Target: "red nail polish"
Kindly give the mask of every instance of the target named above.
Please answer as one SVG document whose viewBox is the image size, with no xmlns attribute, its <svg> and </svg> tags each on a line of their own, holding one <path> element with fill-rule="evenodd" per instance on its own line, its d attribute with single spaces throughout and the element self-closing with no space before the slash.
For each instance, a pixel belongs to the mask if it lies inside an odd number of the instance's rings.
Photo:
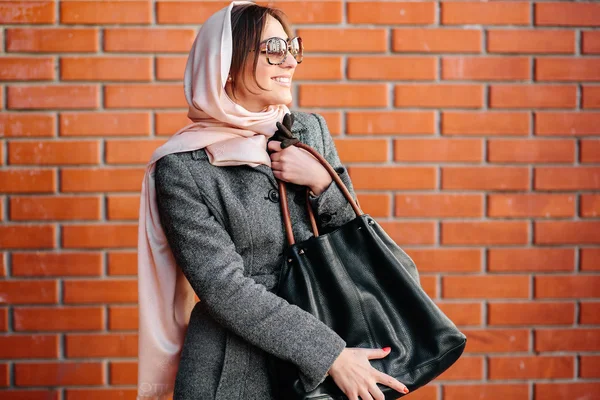
<svg viewBox="0 0 600 400">
<path fill-rule="evenodd" d="M 391 347 L 384 347 L 382 350 L 386 352 L 390 351 L 391 349 Z"/>
<path fill-rule="evenodd" d="M 408 388 L 405 388 L 404 391 L 405 394 L 409 392 Z"/>
</svg>

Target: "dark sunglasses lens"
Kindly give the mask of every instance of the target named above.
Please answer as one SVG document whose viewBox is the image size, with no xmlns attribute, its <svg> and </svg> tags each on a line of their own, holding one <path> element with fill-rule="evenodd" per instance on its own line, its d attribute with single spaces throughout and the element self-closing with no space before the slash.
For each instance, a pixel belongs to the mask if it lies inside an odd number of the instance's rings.
<svg viewBox="0 0 600 400">
<path fill-rule="evenodd" d="M 266 54 L 270 63 L 275 64 L 280 64 L 284 61 L 287 54 L 287 42 L 280 38 L 272 38 L 267 41 L 266 46 Z"/>
</svg>

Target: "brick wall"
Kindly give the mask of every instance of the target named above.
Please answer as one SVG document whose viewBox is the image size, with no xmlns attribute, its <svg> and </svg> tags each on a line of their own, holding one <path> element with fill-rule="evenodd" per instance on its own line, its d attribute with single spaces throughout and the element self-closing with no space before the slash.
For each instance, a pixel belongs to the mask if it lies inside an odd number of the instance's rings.
<svg viewBox="0 0 600 400">
<path fill-rule="evenodd" d="M 326 117 L 344 162 L 349 166 L 363 208 L 377 218 L 398 243 L 406 248 L 419 266 L 425 289 L 470 338 L 464 357 L 437 381 L 410 396 L 414 399 L 451 400 L 468 399 L 563 400 L 600 398 L 600 32 L 600 3 L 562 1 L 426 1 L 404 2 L 276 2 L 295 22 L 310 54 L 297 71 L 294 108 L 320 112 Z M 160 1 L 0 1 L 0 268 L 0 398 L 44 400 L 135 399 L 137 345 L 136 222 L 143 166 L 153 150 L 187 122 L 181 82 L 187 52 L 201 22 L 227 3 Z"/>
</svg>

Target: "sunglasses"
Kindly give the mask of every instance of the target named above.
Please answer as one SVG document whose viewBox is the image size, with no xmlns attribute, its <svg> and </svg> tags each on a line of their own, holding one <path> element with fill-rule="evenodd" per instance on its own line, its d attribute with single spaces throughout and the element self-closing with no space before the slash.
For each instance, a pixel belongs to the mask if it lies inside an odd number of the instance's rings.
<svg viewBox="0 0 600 400">
<path fill-rule="evenodd" d="M 295 37 L 287 40 L 277 37 L 273 37 L 260 42 L 260 52 L 266 54 L 268 63 L 271 65 L 280 65 L 285 61 L 288 51 L 297 62 L 297 63 L 301 63 L 303 59 L 303 45 L 301 37 Z"/>
</svg>

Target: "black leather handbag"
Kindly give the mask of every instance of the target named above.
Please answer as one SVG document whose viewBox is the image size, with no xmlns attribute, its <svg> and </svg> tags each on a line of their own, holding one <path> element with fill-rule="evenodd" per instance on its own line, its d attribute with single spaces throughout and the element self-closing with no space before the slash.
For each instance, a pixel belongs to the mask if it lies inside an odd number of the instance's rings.
<svg viewBox="0 0 600 400">
<path fill-rule="evenodd" d="M 295 243 L 287 201 L 285 184 L 279 182 L 280 199 L 289 247 L 285 255 L 276 293 L 283 298 L 315 316 L 331 328 L 346 341 L 347 347 L 376 348 L 391 346 L 391 353 L 383 359 L 370 360 L 372 366 L 404 383 L 411 392 L 431 381 L 452 365 L 461 356 L 466 344 L 466 338 L 428 296 L 420 286 L 418 273 L 414 262 L 386 233 L 372 217 L 363 213 L 335 171 L 319 153 L 307 145 L 295 141 L 291 144 L 310 152 L 323 164 L 354 209 L 356 218 L 327 234 L 319 235 L 313 212 L 307 199 L 307 206 L 314 236 L 300 243 Z M 329 375 L 314 391 L 305 392 L 295 364 L 271 356 L 269 363 L 269 370 L 277 398 L 284 400 L 348 400 Z M 384 385 L 378 384 L 386 399 L 396 399 L 404 395 Z"/>
</svg>

